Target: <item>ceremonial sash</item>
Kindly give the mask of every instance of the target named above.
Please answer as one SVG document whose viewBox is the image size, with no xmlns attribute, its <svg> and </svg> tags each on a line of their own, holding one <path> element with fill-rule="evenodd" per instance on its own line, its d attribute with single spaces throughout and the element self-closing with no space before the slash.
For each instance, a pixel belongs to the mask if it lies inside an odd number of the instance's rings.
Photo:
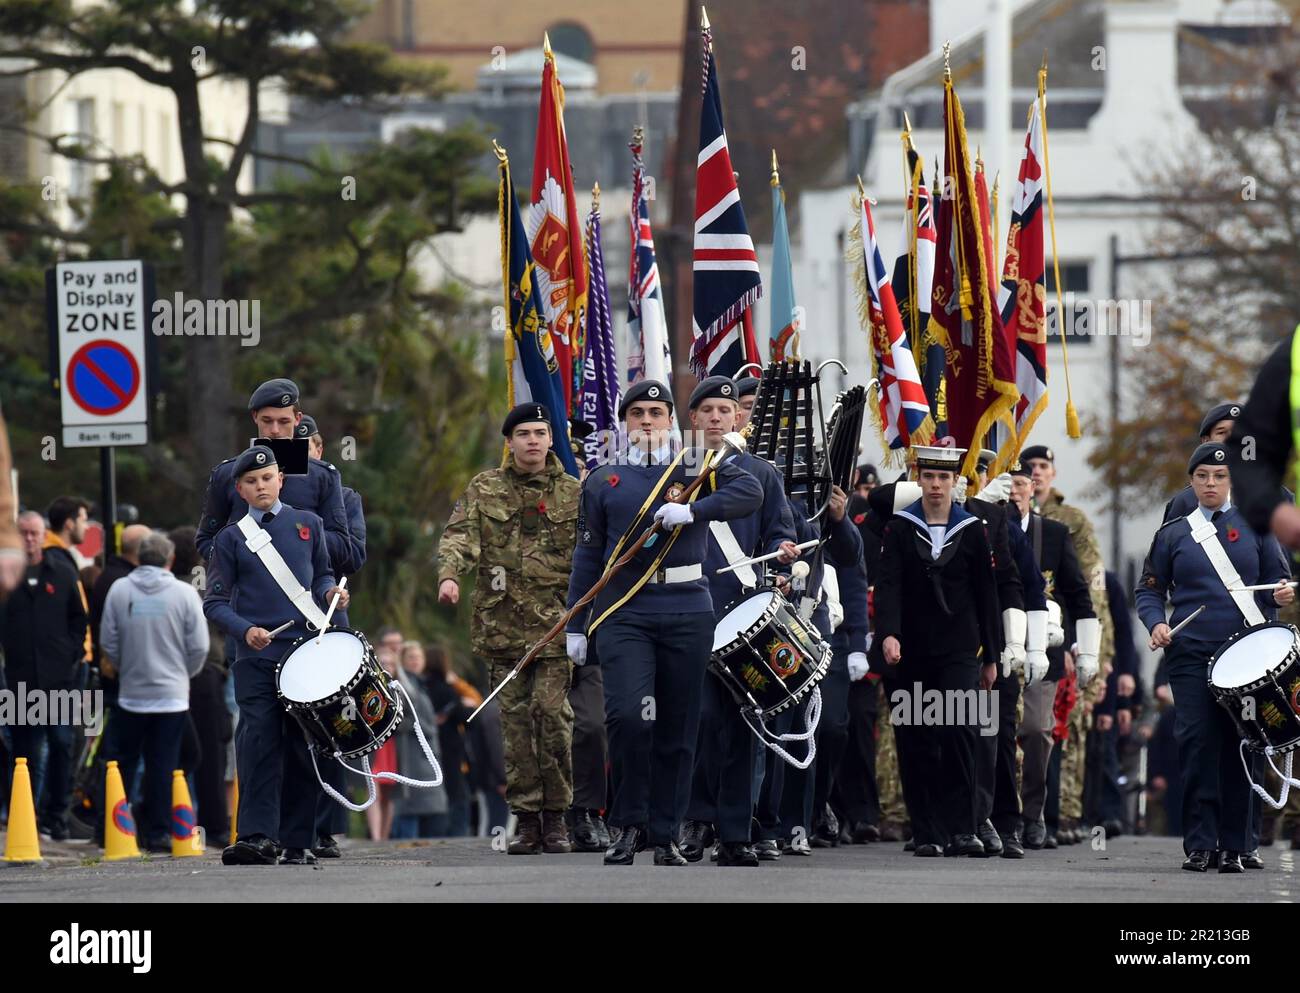
<svg viewBox="0 0 1300 993">
<path fill-rule="evenodd" d="M 724 521 L 711 521 L 709 527 L 712 536 L 729 565 L 735 566 L 736 562 L 743 562 L 749 557 L 742 550 L 728 523 Z M 733 568 L 734 573 L 744 588 L 754 588 L 758 586 L 757 574 L 752 565 L 746 564 Z"/>
<path fill-rule="evenodd" d="M 256 522 L 250 513 L 238 521 L 238 527 L 244 535 L 247 548 L 255 554 L 293 605 L 316 630 L 322 630 L 325 623 L 324 613 L 317 607 L 310 591 L 302 586 L 272 543 L 271 535 Z"/>
<path fill-rule="evenodd" d="M 686 453 L 684 448 L 665 470 L 629 526 L 620 537 L 605 567 L 605 574 L 618 559 L 624 548 L 632 540 L 632 535 L 639 532 L 641 523 L 670 480 Z M 601 623 L 625 604 L 643 587 L 657 570 L 680 535 L 680 528 L 676 528 L 667 538 L 642 574 L 625 594 L 591 621 L 586 629 L 589 638 Z M 715 453 L 711 451 L 706 453 L 700 469 L 701 473 L 709 472 Z M 693 503 L 700 491 L 700 486 L 691 495 L 687 503 Z"/>
<path fill-rule="evenodd" d="M 1253 593 L 1240 589 L 1244 585 L 1218 538 L 1217 530 L 1212 522 L 1205 520 L 1198 507 L 1192 510 L 1185 518 L 1191 530 L 1191 535 L 1205 553 L 1217 575 L 1238 607 L 1249 627 L 1264 623 L 1265 619 L 1256 602 Z"/>
</svg>

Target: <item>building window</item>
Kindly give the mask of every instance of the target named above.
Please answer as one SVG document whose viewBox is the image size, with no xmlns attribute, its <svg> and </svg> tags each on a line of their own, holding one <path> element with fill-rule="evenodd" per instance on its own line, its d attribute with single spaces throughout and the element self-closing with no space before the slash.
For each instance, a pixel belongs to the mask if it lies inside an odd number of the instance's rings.
<svg viewBox="0 0 1300 993">
<path fill-rule="evenodd" d="M 574 22 L 562 22 L 548 28 L 548 33 L 553 51 L 579 60 L 585 63 L 594 64 L 595 47 L 593 39 L 586 29 Z"/>
<path fill-rule="evenodd" d="M 68 138 L 80 146 L 84 153 L 93 154 L 95 138 L 94 101 L 91 97 L 72 100 L 68 106 Z M 69 159 L 69 182 L 68 193 L 70 198 L 84 198 L 89 196 L 94 175 L 93 164 L 75 159 Z"/>
<path fill-rule="evenodd" d="M 1092 345 L 1099 330 L 1096 326 L 1096 312 L 1088 298 L 1090 283 L 1090 265 L 1086 262 L 1061 262 L 1060 270 L 1064 304 L 1067 316 L 1065 331 L 1068 336 L 1067 347 Z M 1054 268 L 1048 259 L 1046 276 L 1047 290 L 1046 310 L 1047 318 L 1046 328 L 1047 344 L 1059 346 L 1061 339 L 1057 324 L 1057 294 Z"/>
</svg>

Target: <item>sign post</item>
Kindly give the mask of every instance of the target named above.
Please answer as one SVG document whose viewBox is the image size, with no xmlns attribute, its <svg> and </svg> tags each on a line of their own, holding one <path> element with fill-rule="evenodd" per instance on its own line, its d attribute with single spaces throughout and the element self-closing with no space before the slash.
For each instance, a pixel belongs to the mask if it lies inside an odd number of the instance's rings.
<svg viewBox="0 0 1300 993">
<path fill-rule="evenodd" d="M 114 534 L 116 511 L 115 446 L 148 444 L 148 320 L 153 294 L 152 270 L 143 260 L 108 260 L 59 263 L 47 273 L 47 306 L 51 344 L 52 378 L 61 398 L 62 442 L 65 447 L 99 447 L 101 451 L 101 513 L 106 535 Z"/>
</svg>

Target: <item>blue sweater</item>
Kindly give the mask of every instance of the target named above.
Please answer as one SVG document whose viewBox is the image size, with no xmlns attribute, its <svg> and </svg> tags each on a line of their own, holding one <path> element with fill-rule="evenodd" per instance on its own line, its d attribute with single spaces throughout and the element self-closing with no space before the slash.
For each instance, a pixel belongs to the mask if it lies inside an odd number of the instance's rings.
<svg viewBox="0 0 1300 993">
<path fill-rule="evenodd" d="M 1180 517 L 1164 524 L 1155 534 L 1135 596 L 1139 618 L 1149 632 L 1162 622 L 1174 627 L 1203 604 L 1208 607 L 1179 634 L 1202 641 L 1221 642 L 1246 627 L 1243 616 L 1202 549 L 1192 537 L 1188 522 Z M 1237 507 L 1230 507 L 1215 523 L 1219 541 L 1244 585 L 1274 583 L 1290 575 L 1279 544 L 1271 535 L 1262 537 L 1250 529 Z M 1276 608 L 1271 591 L 1258 591 L 1254 597 L 1266 620 L 1274 617 Z M 1172 600 L 1172 615 L 1165 621 L 1165 600 Z M 1229 531 L 1236 533 L 1236 541 L 1229 539 Z"/>
<path fill-rule="evenodd" d="M 204 606 L 205 616 L 237 641 L 237 658 L 258 657 L 278 660 L 294 641 L 309 634 L 304 617 L 292 604 L 255 553 L 249 551 L 240 527 L 231 525 L 219 532 L 214 542 Z M 273 521 L 260 526 L 271 534 L 273 544 L 300 584 L 311 591 L 319 608 L 326 610 L 325 594 L 335 583 L 326 548 L 323 523 L 317 515 L 283 504 Z M 250 648 L 244 638 L 253 626 L 272 630 L 290 619 L 295 623 L 259 652 Z"/>
<path fill-rule="evenodd" d="M 574 555 L 567 600 L 570 608 L 596 583 L 613 554 L 614 548 L 654 489 L 667 467 L 612 464 L 595 468 L 583 483 L 577 545 Z M 709 533 L 707 523 L 713 520 L 736 520 L 761 509 L 764 490 L 758 481 L 731 459 L 721 464 L 691 505 L 695 522 L 685 526 L 660 566 L 665 569 L 704 563 L 708 553 Z M 662 615 L 715 611 L 709 585 L 702 572 L 698 580 L 676 583 L 646 583 L 619 609 L 635 613 Z M 635 561 L 620 571 L 593 604 L 601 612 L 626 594 L 643 573 Z M 686 458 L 675 470 L 671 481 L 684 487 L 694 478 L 701 459 Z M 588 622 L 597 616 L 590 605 L 572 618 L 568 626 L 569 633 L 585 633 Z M 652 526 L 655 512 L 664 502 L 665 489 L 648 508 L 640 528 Z M 661 533 L 637 560 L 648 561 L 672 534 Z M 639 531 L 625 544 L 625 550 L 639 535 Z"/>
</svg>

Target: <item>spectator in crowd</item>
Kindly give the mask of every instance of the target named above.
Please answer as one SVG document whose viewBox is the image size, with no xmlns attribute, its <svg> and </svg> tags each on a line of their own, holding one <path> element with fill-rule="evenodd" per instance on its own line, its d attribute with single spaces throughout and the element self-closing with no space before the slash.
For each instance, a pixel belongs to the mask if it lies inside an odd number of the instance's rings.
<svg viewBox="0 0 1300 993">
<path fill-rule="evenodd" d="M 107 593 L 101 630 L 101 647 L 119 674 L 118 725 L 115 756 L 121 765 L 124 782 L 131 782 L 139 758 L 144 760 L 143 806 L 137 808 L 144 847 L 151 851 L 170 851 L 171 784 L 188 720 L 191 678 L 202 668 L 209 650 L 209 633 L 199 594 L 190 584 L 180 582 L 170 571 L 176 545 L 164 534 L 151 532 L 139 542 L 139 566 Z"/>
<path fill-rule="evenodd" d="M 100 632 L 105 601 L 113 584 L 127 575 L 139 565 L 138 552 L 140 541 L 151 532 L 146 525 L 134 524 L 123 529 L 120 541 L 121 553 L 106 553 L 105 563 L 97 578 L 88 587 L 83 579 L 83 588 L 88 589 L 89 614 L 93 656 L 99 672 L 99 685 L 103 692 L 106 717 L 102 746 L 107 754 L 116 752 L 113 740 L 116 723 L 115 715 L 118 689 L 117 674 L 103 657 L 100 641 Z"/>
<path fill-rule="evenodd" d="M 11 483 L 12 460 L 5 421 L 0 411 L 0 599 L 15 588 L 21 580 L 27 564 L 22 541 L 16 526 L 17 506 Z"/>
<path fill-rule="evenodd" d="M 448 809 L 445 785 L 427 789 L 399 783 L 391 838 L 417 838 L 437 836 Z M 422 681 L 426 665 L 424 649 L 418 641 L 408 641 L 402 645 L 397 679 L 409 696 L 422 733 L 441 766 L 436 714 Z M 435 775 L 416 736 L 416 726 L 409 709 L 397 733 L 397 767 L 400 774 L 410 779 L 428 781 Z"/>
<path fill-rule="evenodd" d="M 504 748 L 500 710 L 497 701 L 493 699 L 466 728 L 466 744 L 469 769 L 467 779 L 471 794 L 479 798 L 485 818 L 480 818 L 480 834 L 491 836 L 494 828 L 507 828 L 510 813 L 506 792 Z"/>
<path fill-rule="evenodd" d="M 390 838 L 395 814 L 398 783 L 383 778 L 376 783 L 378 794 L 377 799 L 365 812 L 371 841 L 384 841 Z M 371 758 L 370 765 L 372 774 L 399 772 L 397 756 L 397 741 L 396 734 L 387 740 Z M 381 637 L 381 643 L 376 652 L 379 663 L 389 675 L 396 678 L 400 670 L 398 654 L 385 645 Z"/>
<path fill-rule="evenodd" d="M 88 502 L 76 496 L 60 496 L 51 503 L 46 513 L 47 529 L 43 549 L 44 553 L 66 562 L 78 577 L 78 589 L 84 609 L 89 615 L 89 602 L 85 587 L 80 580 L 80 573 L 84 563 L 80 553 L 74 548 L 85 540 L 88 523 Z M 84 659 L 88 665 L 93 661 L 91 634 L 88 626 L 84 639 Z M 86 670 L 79 671 L 82 682 L 75 689 L 84 684 Z"/>
<path fill-rule="evenodd" d="M 46 525 L 40 514 L 28 510 L 17 520 L 27 560 L 26 574 L 16 590 L 0 606 L 0 641 L 4 651 L 7 688 L 15 691 L 24 683 L 28 691 L 78 690 L 82 685 L 88 628 L 87 614 L 75 567 L 65 557 L 46 551 Z M 71 799 L 74 726 L 48 723 L 38 726 L 16 725 L 11 729 L 12 755 L 27 758 L 41 827 L 55 841 L 68 838 L 68 813 Z M 41 744 L 47 745 L 43 762 Z"/>
<path fill-rule="evenodd" d="M 435 709 L 448 804 L 448 821 L 445 836 L 457 837 L 469 834 L 469 789 L 466 771 L 465 721 L 481 701 L 476 691 L 451 671 L 449 655 L 441 645 L 430 645 L 426 650 L 425 686 Z"/>
<path fill-rule="evenodd" d="M 228 754 L 233 738 L 233 721 L 226 702 L 227 665 L 224 636 L 209 622 L 209 648 L 203 666 L 190 682 L 190 717 L 199 742 L 199 758 L 193 773 L 197 823 L 203 828 L 209 847 L 224 848 L 229 842 L 229 812 L 226 790 Z M 173 529 L 168 535 L 176 549 L 171 571 L 180 582 L 193 586 L 198 574 L 193 571 L 203 565 L 195 545 L 196 528 L 191 525 Z"/>
</svg>

